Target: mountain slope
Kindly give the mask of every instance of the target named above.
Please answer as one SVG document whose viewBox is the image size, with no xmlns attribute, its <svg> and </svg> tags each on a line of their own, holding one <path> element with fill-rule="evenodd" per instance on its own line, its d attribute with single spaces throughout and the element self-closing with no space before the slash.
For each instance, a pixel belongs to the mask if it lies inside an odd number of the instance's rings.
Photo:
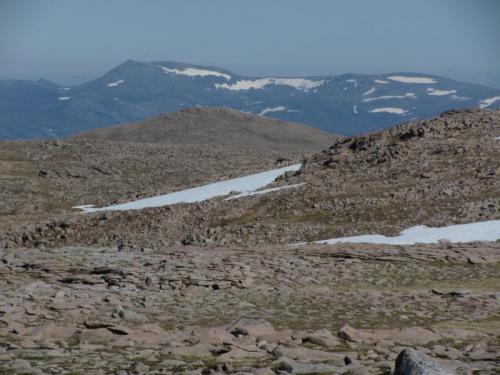
<svg viewBox="0 0 500 375">
<path fill-rule="evenodd" d="M 298 161 L 303 154 L 316 152 L 339 138 L 334 135 L 307 127 L 240 113 L 232 110 L 199 108 L 169 114 L 144 123 L 113 127 L 55 141 L 0 141 L 0 217 L 8 222 L 23 215 L 41 215 L 72 212 L 71 207 L 91 202 L 99 204 L 124 201 L 178 190 L 224 179 L 241 176 L 283 165 L 276 161 Z"/>
<path fill-rule="evenodd" d="M 204 182 L 245 172 L 240 169 L 269 168 L 265 150 L 236 145 L 171 145 L 125 141 L 69 139 L 46 142 L 0 142 L 0 210 L 7 191 L 21 202 L 10 216 L 0 211 L 0 340 L 2 344 L 0 374 L 41 373 L 163 374 L 167 373 L 226 374 L 385 374 L 402 373 L 410 366 L 443 374 L 498 374 L 500 242 L 446 243 L 410 245 L 357 244 L 289 246 L 291 242 L 329 238 L 333 235 L 369 233 L 394 233 L 409 225 L 480 221 L 500 217 L 500 169 L 500 111 L 450 111 L 435 119 L 410 123 L 393 129 L 335 141 L 328 149 L 304 158 L 300 173 L 291 171 L 274 184 L 277 188 L 295 184 L 294 188 L 229 200 L 223 197 L 200 202 L 136 210 L 87 214 L 60 209 L 57 216 L 52 205 L 72 203 L 75 198 L 98 204 L 118 193 L 152 194 L 151 187 L 171 188 L 174 178 L 198 178 Z M 468 227 L 465 232 L 482 232 Z"/>
<path fill-rule="evenodd" d="M 72 222 L 71 230 L 62 241 L 56 237 L 58 233 L 49 228 L 42 234 L 34 236 L 56 244 L 76 242 L 104 244 L 131 243 L 140 246 L 187 241 L 198 243 L 235 244 L 292 243 L 366 234 L 396 235 L 403 230 L 417 225 L 442 226 L 500 219 L 500 185 L 498 161 L 500 156 L 500 111 L 469 110 L 448 112 L 435 119 L 414 122 L 391 129 L 336 141 L 322 152 L 305 158 L 300 173 L 289 173 L 267 188 L 297 185 L 293 188 L 231 200 L 212 200 L 197 204 L 187 204 L 133 211 L 108 212 L 107 221 L 101 222 L 97 214 L 76 217 Z M 87 195 L 86 203 L 108 205 L 113 202 L 96 201 L 102 196 L 95 190 L 93 196 Z"/>
<path fill-rule="evenodd" d="M 326 133 L 314 128 L 243 113 L 233 110 L 222 108 L 193 108 L 162 115 L 158 118 L 131 125 L 123 125 L 103 128 L 80 134 L 72 138 L 77 139 L 92 140 L 96 139 L 116 141 L 169 144 L 199 144 L 242 145 L 260 147 L 271 150 L 293 152 L 311 152 L 325 147 L 338 137 L 330 133 Z"/>
<path fill-rule="evenodd" d="M 386 128 L 402 122 L 431 117 L 449 109 L 474 107 L 495 108 L 500 107 L 500 90 L 472 84 L 463 83 L 437 76 L 414 73 L 395 73 L 379 75 L 351 74 L 332 76 L 292 78 L 274 77 L 245 77 L 221 68 L 171 62 L 140 62 L 129 60 L 97 79 L 75 87 L 69 88 L 45 81 L 0 81 L 0 138 L 25 138 L 65 136 L 96 128 L 141 120 L 157 116 L 162 113 L 198 106 L 225 107 L 293 122 L 308 124 L 318 128 L 340 134 L 351 135 Z"/>
</svg>

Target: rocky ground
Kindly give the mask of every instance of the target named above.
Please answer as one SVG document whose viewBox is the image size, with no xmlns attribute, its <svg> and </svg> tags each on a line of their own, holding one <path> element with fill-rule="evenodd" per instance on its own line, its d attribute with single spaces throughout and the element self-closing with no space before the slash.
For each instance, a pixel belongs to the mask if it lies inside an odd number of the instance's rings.
<svg viewBox="0 0 500 375">
<path fill-rule="evenodd" d="M 4 223 L 29 223 L 74 212 L 73 206 L 88 204 L 103 205 L 157 195 L 279 167 L 284 163 L 297 162 L 305 154 L 319 151 L 340 137 L 313 128 L 220 108 L 193 108 L 175 113 L 171 113 L 137 124 L 118 126 L 94 131 L 69 138 L 47 141 L 0 141 L 0 229 Z"/>
<path fill-rule="evenodd" d="M 112 202 L 121 202 L 164 193 L 202 184 L 244 175 L 276 167 L 276 160 L 285 156 L 281 153 L 263 150 L 256 147 L 232 146 L 168 145 L 102 141 L 91 142 L 70 140 L 54 140 L 56 141 L 16 142 L 0 142 L 0 182 L 2 186 L 0 193 L 0 223 L 15 220 L 19 222 L 32 222 L 38 217 L 54 216 L 74 213 L 73 206 L 90 203 L 100 205 Z"/>
<path fill-rule="evenodd" d="M 129 142 L 74 140 L 1 144 L 0 156 L 0 374 L 134 374 L 177 373 L 200 374 L 392 374 L 498 374 L 500 367 L 500 242 L 487 243 L 392 246 L 379 245 L 291 246 L 297 242 L 368 233 L 394 234 L 412 225 L 448 225 L 500 218 L 500 140 L 500 111 L 451 111 L 435 119 L 403 125 L 390 130 L 336 141 L 325 150 L 306 157 L 271 150 L 261 151 L 254 146 L 136 144 Z M 302 159 L 302 170 L 280 177 L 273 185 L 303 184 L 287 190 L 229 201 L 219 198 L 204 202 L 125 212 L 80 213 L 70 208 L 76 204 L 107 204 L 126 201 L 285 165 Z M 427 372 L 410 372 L 424 363 Z"/>
<path fill-rule="evenodd" d="M 500 293 L 500 244 L 474 244 L 394 247 L 367 245 L 237 248 L 201 248 L 197 247 L 141 248 L 64 247 L 50 250 L 14 249 L 2 251 L 0 262 L 0 372 L 7 374 L 25 373 L 46 374 L 136 374 L 173 373 L 206 374 L 212 373 L 295 374 L 327 373 L 334 374 L 388 374 L 393 370 L 396 356 L 406 347 L 413 347 L 435 358 L 438 364 L 456 374 L 494 374 L 500 367 Z"/>
<path fill-rule="evenodd" d="M 0 232 L 4 232 L 4 240 L 0 239 L 0 247 L 33 246 L 51 247 L 76 244 L 107 246 L 170 246 L 183 243 L 196 245 L 239 246 L 274 244 L 284 244 L 371 233 L 393 235 L 413 225 L 443 226 L 452 224 L 467 223 L 500 218 L 500 142 L 496 138 L 500 136 L 500 111 L 450 111 L 435 119 L 411 123 L 381 132 L 340 140 L 322 152 L 303 158 L 303 168 L 297 173 L 283 176 L 274 185 L 303 184 L 298 187 L 263 195 L 227 201 L 221 198 L 192 205 L 177 205 L 137 211 L 101 213 L 88 215 L 66 212 L 49 220 L 44 215 L 40 219 L 0 225 Z"/>
</svg>

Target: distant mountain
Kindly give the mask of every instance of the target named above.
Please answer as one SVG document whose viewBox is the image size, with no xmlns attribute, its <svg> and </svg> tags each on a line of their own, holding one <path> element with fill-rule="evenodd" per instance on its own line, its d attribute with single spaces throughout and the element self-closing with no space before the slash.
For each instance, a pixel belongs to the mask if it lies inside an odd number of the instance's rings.
<svg viewBox="0 0 500 375">
<path fill-rule="evenodd" d="M 338 76 L 306 77 L 302 78 L 266 77 L 252 78 L 238 75 L 224 69 L 172 62 L 140 62 L 129 60 L 99 78 L 75 87 L 64 87 L 45 80 L 33 81 L 21 81 L 9 80 L 0 81 L 0 138 L 28 138 L 65 136 L 100 127 L 152 118 L 162 113 L 198 106 L 227 107 L 241 111 L 314 126 L 327 131 L 348 135 L 390 127 L 395 124 L 434 116 L 449 109 L 474 107 L 487 108 L 500 108 L 500 90 L 472 84 L 463 83 L 437 76 L 414 73 L 395 73 L 380 75 L 346 74 Z"/>
<path fill-rule="evenodd" d="M 334 143 L 339 137 L 312 127 L 290 123 L 224 108 L 190 108 L 176 112 L 164 114 L 157 118 L 133 124 L 107 127 L 85 132 L 71 138 L 77 140 L 102 140 L 141 143 L 180 145 L 190 144 L 217 145 L 240 145 L 260 147 L 268 150 L 283 151 L 311 152 L 320 150 Z"/>
</svg>

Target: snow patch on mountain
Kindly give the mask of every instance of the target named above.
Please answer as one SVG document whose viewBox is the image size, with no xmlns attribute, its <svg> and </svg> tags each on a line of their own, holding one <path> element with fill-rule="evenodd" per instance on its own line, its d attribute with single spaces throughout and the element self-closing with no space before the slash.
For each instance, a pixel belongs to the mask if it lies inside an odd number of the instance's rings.
<svg viewBox="0 0 500 375">
<path fill-rule="evenodd" d="M 65 97 L 59 97 L 58 99 L 61 101 L 66 101 L 71 99 L 71 97 L 67 96 L 63 96 Z"/>
<path fill-rule="evenodd" d="M 372 88 L 370 89 L 364 93 L 363 92 L 363 96 L 369 95 L 373 93 L 374 91 L 375 93 L 375 88 Z"/>
<path fill-rule="evenodd" d="M 374 113 L 388 113 L 402 115 L 406 114 L 408 111 L 405 110 L 400 108 L 386 107 L 382 108 L 379 108 L 373 109 L 369 112 Z"/>
<path fill-rule="evenodd" d="M 95 208 L 89 205 L 81 205 L 73 208 L 79 208 L 88 213 L 100 211 L 117 211 L 141 209 L 155 207 L 159 207 L 181 203 L 195 203 L 221 196 L 228 195 L 233 192 L 248 193 L 254 192 L 270 184 L 278 177 L 287 172 L 291 172 L 298 171 L 301 167 L 300 163 L 285 167 L 242 177 L 231 179 L 171 193 L 110 206 L 99 208 Z"/>
<path fill-rule="evenodd" d="M 402 231 L 400 235 L 394 237 L 379 235 L 364 235 L 339 238 L 335 238 L 316 242 L 323 244 L 350 243 L 367 243 L 378 244 L 401 245 L 413 245 L 419 243 L 429 244 L 433 243 L 437 243 L 441 240 L 446 240 L 453 243 L 464 243 L 478 241 L 495 241 L 500 239 L 500 220 L 493 220 L 475 223 L 454 225 L 434 228 L 425 226 L 416 226 Z"/>
<path fill-rule="evenodd" d="M 202 77 L 211 76 L 220 77 L 225 79 L 229 81 L 232 77 L 230 75 L 215 71 L 203 69 L 193 68 L 177 69 L 164 67 L 163 65 L 159 67 L 164 70 L 164 72 L 168 74 L 183 75 L 191 77 Z"/>
<path fill-rule="evenodd" d="M 303 185 L 306 183 L 299 183 L 297 184 L 284 186 L 260 190 L 249 192 L 244 192 L 230 197 L 225 199 L 226 200 L 231 200 L 240 198 L 250 196 L 260 195 L 287 189 L 298 187 Z"/>
<path fill-rule="evenodd" d="M 374 81 L 375 83 L 384 84 L 388 84 L 391 83 L 385 80 L 375 79 Z"/>
<path fill-rule="evenodd" d="M 339 84 L 352 83 L 354 88 L 356 88 L 358 84 L 358 79 L 348 79 L 344 81 Z M 344 87 L 344 89 L 347 89 L 347 87 Z"/>
<path fill-rule="evenodd" d="M 74 209 L 80 209 L 82 210 L 92 208 L 96 206 L 93 205 L 81 205 L 72 207 Z"/>
<path fill-rule="evenodd" d="M 308 91 L 312 89 L 316 88 L 324 84 L 324 80 L 316 81 L 300 78 L 274 78 L 263 78 L 252 80 L 240 80 L 234 83 L 215 84 L 215 87 L 219 89 L 225 89 L 234 91 L 238 91 L 254 89 L 262 89 L 267 86 L 272 84 L 282 86 L 289 86 L 302 91 Z"/>
<path fill-rule="evenodd" d="M 418 97 L 413 93 L 407 93 L 403 95 L 385 96 L 383 96 L 371 98 L 367 98 L 363 99 L 363 102 L 368 102 L 380 100 L 395 99 L 401 99 L 408 98 L 415 99 Z"/>
<path fill-rule="evenodd" d="M 277 112 L 285 111 L 286 109 L 286 107 L 282 106 L 278 106 L 276 107 L 268 107 L 264 109 L 264 110 L 259 113 L 260 116 L 264 116 L 266 113 Z"/>
<path fill-rule="evenodd" d="M 266 86 L 272 83 L 272 79 L 268 78 L 261 78 L 263 79 L 249 80 L 240 80 L 234 83 L 230 84 L 225 83 L 223 84 L 215 84 L 216 89 L 224 89 L 236 91 L 255 89 L 262 89 Z"/>
<path fill-rule="evenodd" d="M 281 85 L 294 87 L 298 90 L 307 91 L 318 87 L 324 84 L 324 80 L 316 81 L 300 78 L 278 78 L 274 80 L 274 85 Z"/>
<path fill-rule="evenodd" d="M 394 81 L 402 83 L 406 83 L 425 84 L 431 84 L 436 83 L 438 82 L 431 78 L 421 77 L 400 76 L 389 76 L 388 79 Z"/>
<path fill-rule="evenodd" d="M 353 112 L 354 114 L 358 114 L 358 112 L 357 105 L 354 105 L 353 108 Z"/>
<path fill-rule="evenodd" d="M 496 97 L 489 98 L 482 100 L 479 102 L 480 108 L 486 108 L 490 106 L 497 101 L 500 101 L 500 96 L 496 96 Z"/>
<path fill-rule="evenodd" d="M 441 96 L 455 94 L 458 92 L 455 90 L 442 90 L 431 88 L 427 88 L 427 91 L 428 95 L 435 96 Z"/>
<path fill-rule="evenodd" d="M 454 94 L 450 96 L 452 97 L 451 98 L 455 100 L 470 100 L 470 98 L 468 97 L 459 96 Z"/>
<path fill-rule="evenodd" d="M 116 87 L 124 83 L 126 81 L 123 79 L 119 80 L 118 80 L 107 84 L 107 87 Z"/>
</svg>

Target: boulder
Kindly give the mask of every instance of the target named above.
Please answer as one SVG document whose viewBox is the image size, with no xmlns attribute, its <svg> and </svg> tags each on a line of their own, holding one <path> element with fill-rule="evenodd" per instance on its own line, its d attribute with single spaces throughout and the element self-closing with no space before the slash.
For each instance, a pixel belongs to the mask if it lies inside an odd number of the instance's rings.
<svg viewBox="0 0 500 375">
<path fill-rule="evenodd" d="M 406 348 L 398 354 L 395 364 L 395 370 L 394 375 L 453 375 L 452 372 L 442 367 L 429 356 L 417 350 L 410 348 Z"/>
</svg>

